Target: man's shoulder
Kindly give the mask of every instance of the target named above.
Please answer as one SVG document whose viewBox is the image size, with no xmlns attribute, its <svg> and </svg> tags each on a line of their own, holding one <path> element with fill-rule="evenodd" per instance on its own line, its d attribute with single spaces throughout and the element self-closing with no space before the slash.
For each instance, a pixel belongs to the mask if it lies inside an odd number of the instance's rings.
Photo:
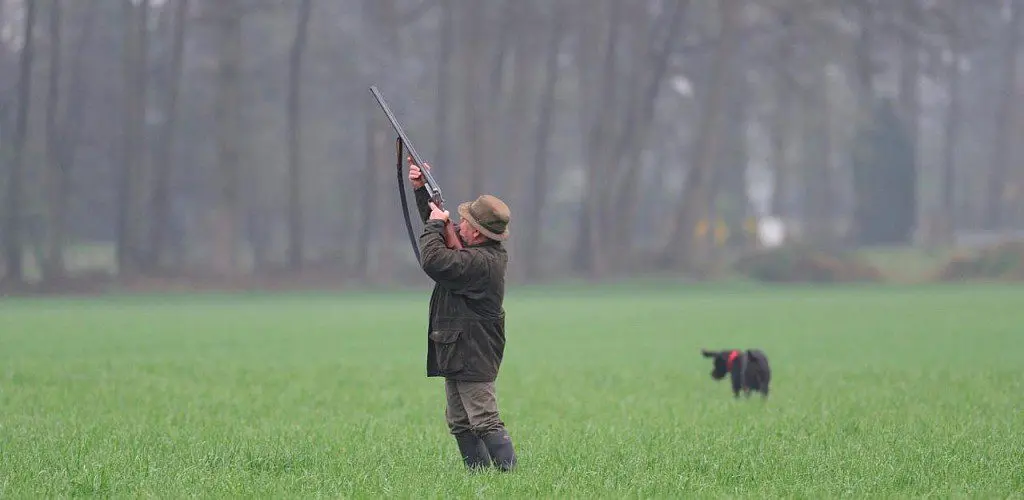
<svg viewBox="0 0 1024 500">
<path fill-rule="evenodd" d="M 503 262 L 507 260 L 507 251 L 503 245 L 499 242 L 494 243 L 465 247 L 464 249 L 471 252 L 475 255 L 490 261 L 499 261 Z"/>
<path fill-rule="evenodd" d="M 488 242 L 466 247 L 464 248 L 473 250 L 499 254 L 502 253 L 506 253 L 506 249 L 503 243 L 499 241 L 488 241 Z"/>
<path fill-rule="evenodd" d="M 499 245 L 495 245 L 484 244 L 463 247 L 461 251 L 469 257 L 465 260 L 467 267 L 467 275 L 474 282 L 481 285 L 483 281 L 492 279 L 505 274 L 508 260 L 507 254 L 505 249 Z"/>
</svg>

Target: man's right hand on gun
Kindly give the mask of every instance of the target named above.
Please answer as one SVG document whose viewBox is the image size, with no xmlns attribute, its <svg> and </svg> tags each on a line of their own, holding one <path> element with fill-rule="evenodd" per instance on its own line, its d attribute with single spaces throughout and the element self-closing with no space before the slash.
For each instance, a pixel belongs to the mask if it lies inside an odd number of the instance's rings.
<svg viewBox="0 0 1024 500">
<path fill-rule="evenodd" d="M 412 159 L 410 156 L 409 160 L 410 162 L 409 179 L 415 189 L 421 188 L 425 185 L 425 181 L 422 173 L 418 165 L 411 163 Z M 424 167 L 429 170 L 431 165 L 425 163 Z"/>
</svg>

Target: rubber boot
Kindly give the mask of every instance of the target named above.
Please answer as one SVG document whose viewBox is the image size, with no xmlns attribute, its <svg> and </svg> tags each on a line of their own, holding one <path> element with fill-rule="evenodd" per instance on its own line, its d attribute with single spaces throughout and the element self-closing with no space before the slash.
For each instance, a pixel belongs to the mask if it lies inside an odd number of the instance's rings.
<svg viewBox="0 0 1024 500">
<path fill-rule="evenodd" d="M 495 467 L 503 471 L 511 471 L 516 465 L 517 461 L 512 441 L 506 429 L 492 432 L 483 436 L 483 440 Z"/>
<path fill-rule="evenodd" d="M 454 435 L 465 464 L 468 469 L 483 469 L 490 465 L 491 459 L 484 441 L 472 432 L 468 431 Z"/>
</svg>

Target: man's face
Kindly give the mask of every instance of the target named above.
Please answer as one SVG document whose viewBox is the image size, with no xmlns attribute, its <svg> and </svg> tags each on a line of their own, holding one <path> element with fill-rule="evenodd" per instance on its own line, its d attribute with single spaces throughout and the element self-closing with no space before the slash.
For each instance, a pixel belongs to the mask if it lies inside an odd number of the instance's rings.
<svg viewBox="0 0 1024 500">
<path fill-rule="evenodd" d="M 465 244 L 475 244 L 480 236 L 479 232 L 465 219 L 461 219 L 458 224 L 458 234 Z"/>
</svg>

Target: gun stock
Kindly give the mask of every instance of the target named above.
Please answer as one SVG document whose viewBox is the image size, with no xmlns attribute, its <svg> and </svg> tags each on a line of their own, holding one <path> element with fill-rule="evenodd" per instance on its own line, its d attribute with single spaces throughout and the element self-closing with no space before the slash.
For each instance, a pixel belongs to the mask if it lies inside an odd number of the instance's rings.
<svg viewBox="0 0 1024 500">
<path fill-rule="evenodd" d="M 404 146 L 408 151 L 414 163 L 420 167 L 424 178 L 424 185 L 431 200 L 441 210 L 445 209 L 443 196 L 436 180 L 414 147 L 381 93 L 376 86 L 371 86 L 370 90 L 387 117 L 398 136 L 399 147 Z M 445 222 L 444 235 L 446 246 L 452 249 L 459 249 L 463 248 L 462 244 L 455 231 L 454 224 L 449 220 Z"/>
</svg>

